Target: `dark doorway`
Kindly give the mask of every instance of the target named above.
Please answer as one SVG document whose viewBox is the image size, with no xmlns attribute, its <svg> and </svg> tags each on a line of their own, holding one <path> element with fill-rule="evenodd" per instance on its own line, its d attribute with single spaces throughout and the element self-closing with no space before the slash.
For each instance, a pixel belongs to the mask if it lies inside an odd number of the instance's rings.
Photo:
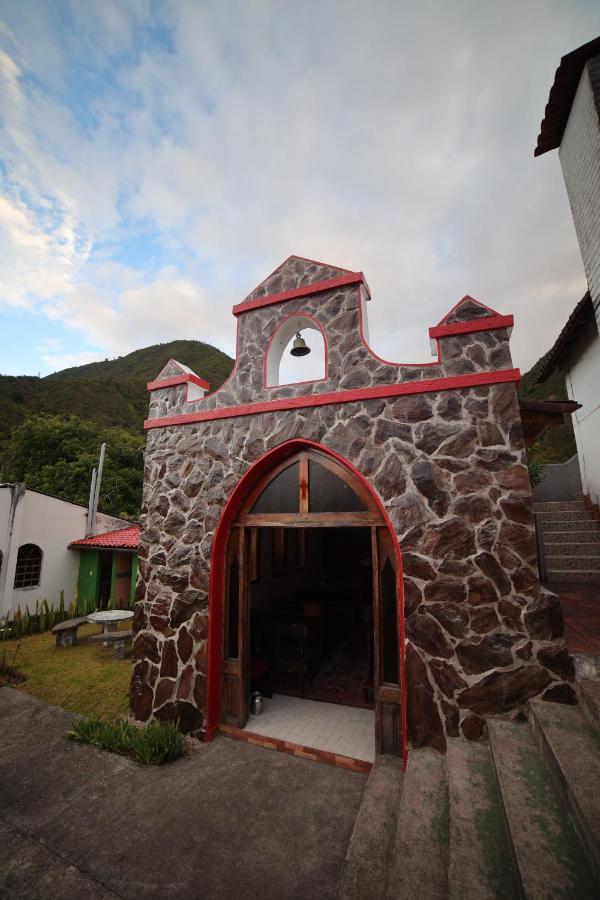
<svg viewBox="0 0 600 900">
<path fill-rule="evenodd" d="M 292 681 L 305 698 L 307 691 L 334 694 L 345 704 L 370 704 L 374 698 L 376 744 L 380 752 L 403 753 L 402 721 L 401 652 L 402 633 L 401 598 L 399 593 L 397 544 L 373 495 L 361 476 L 320 451 L 304 450 L 281 461 L 250 490 L 234 524 L 230 528 L 223 560 L 224 604 L 223 651 L 221 693 L 221 721 L 230 726 L 245 728 L 249 713 L 249 698 L 252 690 L 292 690 Z M 371 599 L 365 586 L 371 573 Z M 348 679 L 348 670 L 354 668 L 356 677 Z"/>
<path fill-rule="evenodd" d="M 106 551 L 100 551 L 99 597 L 98 597 L 99 609 L 104 610 L 109 607 L 112 581 L 112 552 Z"/>
<path fill-rule="evenodd" d="M 256 529 L 250 552 L 250 690 L 255 689 L 356 707 L 373 708 L 373 615 L 371 533 L 369 528 L 340 528 Z"/>
</svg>

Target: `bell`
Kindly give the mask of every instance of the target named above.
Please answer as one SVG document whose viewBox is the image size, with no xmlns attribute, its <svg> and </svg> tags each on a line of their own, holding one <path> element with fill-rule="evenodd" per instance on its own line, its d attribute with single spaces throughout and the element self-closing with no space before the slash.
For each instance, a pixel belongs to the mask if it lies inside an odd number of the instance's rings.
<svg viewBox="0 0 600 900">
<path fill-rule="evenodd" d="M 293 343 L 293 346 L 290 352 L 292 356 L 299 357 L 305 356 L 311 352 L 310 348 L 306 344 L 303 338 L 301 337 L 300 332 L 297 332 Z"/>
</svg>

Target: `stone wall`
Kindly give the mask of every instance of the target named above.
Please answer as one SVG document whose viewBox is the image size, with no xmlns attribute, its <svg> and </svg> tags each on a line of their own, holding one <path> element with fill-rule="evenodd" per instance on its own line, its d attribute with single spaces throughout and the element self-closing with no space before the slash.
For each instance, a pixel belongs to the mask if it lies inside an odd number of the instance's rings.
<svg viewBox="0 0 600 900">
<path fill-rule="evenodd" d="M 446 736 L 480 737 L 484 716 L 515 710 L 534 694 L 565 701 L 572 700 L 572 665 L 563 642 L 560 609 L 554 596 L 542 592 L 538 581 L 529 485 L 515 385 L 508 383 L 302 408 L 150 429 L 146 452 L 139 581 L 135 616 L 134 671 L 130 694 L 136 717 L 180 718 L 186 730 L 203 730 L 205 710 L 210 556 L 215 528 L 230 493 L 254 461 L 284 441 L 300 437 L 317 442 L 352 461 L 376 490 L 396 531 L 402 552 L 406 625 L 406 669 L 408 736 L 413 745 L 428 744 L 444 750 Z M 511 367 L 506 328 L 441 338 L 439 362 L 429 366 L 392 366 L 374 357 L 360 338 L 358 288 L 354 286 L 241 314 L 236 371 L 223 389 L 197 403 L 185 403 L 181 386 L 153 392 L 151 417 L 243 404 L 261 399 L 480 372 Z M 265 344 L 280 320 L 293 311 L 312 312 L 323 325 L 329 346 L 329 378 L 315 384 L 264 389 L 262 379 Z M 457 322 L 494 315 L 468 299 L 445 320 Z"/>
</svg>

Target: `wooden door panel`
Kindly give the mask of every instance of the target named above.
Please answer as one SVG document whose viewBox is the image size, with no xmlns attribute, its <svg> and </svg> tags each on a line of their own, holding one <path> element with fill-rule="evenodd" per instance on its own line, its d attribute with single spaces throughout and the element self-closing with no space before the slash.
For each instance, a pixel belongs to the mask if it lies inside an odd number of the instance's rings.
<svg viewBox="0 0 600 900">
<path fill-rule="evenodd" d="M 248 615 L 249 565 L 249 540 L 247 529 L 235 527 L 231 530 L 226 555 L 225 585 L 224 654 L 222 684 L 222 720 L 229 724 L 244 728 L 248 718 L 248 642 L 249 638 L 247 625 Z"/>
<path fill-rule="evenodd" d="M 396 552 L 387 527 L 372 528 L 374 630 L 375 640 L 375 676 L 374 681 L 376 733 L 376 747 L 379 752 L 402 756 L 402 693 L 400 681 L 401 638 L 398 602 L 398 570 Z"/>
</svg>

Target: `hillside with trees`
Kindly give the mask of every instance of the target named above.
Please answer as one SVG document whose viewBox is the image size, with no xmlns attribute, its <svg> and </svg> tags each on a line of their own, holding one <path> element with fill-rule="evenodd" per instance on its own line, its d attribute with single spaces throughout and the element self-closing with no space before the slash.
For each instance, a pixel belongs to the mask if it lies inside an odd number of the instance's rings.
<svg viewBox="0 0 600 900">
<path fill-rule="evenodd" d="M 233 366 L 232 358 L 212 346 L 194 340 L 182 340 L 141 349 L 122 357 L 67 369 L 42 378 L 27 376 L 0 376 L 0 481 L 25 481 L 29 487 L 87 505 L 91 470 L 97 463 L 100 443 L 107 442 L 107 451 L 100 503 L 102 511 L 134 518 L 139 515 L 143 472 L 144 422 L 148 407 L 147 382 L 154 379 L 169 358 L 175 358 L 209 381 L 214 390 L 225 381 Z M 548 430 L 536 443 L 532 452 L 539 463 L 563 462 L 576 452 L 571 418 L 567 416 L 564 425 Z M 564 377 L 558 370 L 545 382 L 538 384 L 536 379 L 543 363 L 544 356 L 522 377 L 519 396 L 534 399 L 567 399 Z"/>
<path fill-rule="evenodd" d="M 542 433 L 529 452 L 541 464 L 565 462 L 577 452 L 571 416 L 567 414 L 563 424 L 549 429 Z M 546 381 L 538 383 L 537 379 L 545 360 L 547 353 L 526 373 L 522 377 L 519 389 L 519 396 L 529 399 L 544 400 L 568 400 L 564 374 L 557 368 Z"/>
<path fill-rule="evenodd" d="M 231 357 L 210 345 L 190 339 L 144 348 L 118 358 L 67 369 L 42 378 L 27 376 L 0 376 L 0 481 L 25 481 L 29 487 L 87 505 L 91 472 L 97 463 L 100 444 L 106 440 L 107 451 L 99 508 L 108 513 L 135 517 L 139 515 L 143 469 L 142 451 L 145 443 L 143 424 L 148 408 L 147 382 L 154 379 L 168 360 L 174 358 L 188 366 L 216 388 L 226 380 L 233 366 Z"/>
<path fill-rule="evenodd" d="M 74 415 L 94 422 L 103 427 L 117 426 L 140 433 L 148 407 L 147 381 L 153 380 L 168 360 L 174 358 L 183 363 L 209 382 L 213 389 L 221 385 L 233 368 L 233 360 L 225 353 L 207 344 L 191 340 L 181 340 L 140 349 L 121 357 L 71 368 L 43 377 L 0 375 L 0 454 L 15 427 L 33 414 Z"/>
</svg>

